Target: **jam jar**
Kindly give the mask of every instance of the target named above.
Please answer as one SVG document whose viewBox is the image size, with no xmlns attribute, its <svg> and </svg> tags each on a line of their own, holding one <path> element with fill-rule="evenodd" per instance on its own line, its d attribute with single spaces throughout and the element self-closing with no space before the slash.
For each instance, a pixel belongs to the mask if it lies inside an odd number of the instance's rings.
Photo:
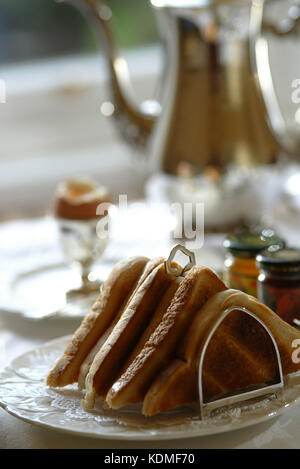
<svg viewBox="0 0 300 469">
<path fill-rule="evenodd" d="M 266 229 L 259 232 L 241 232 L 228 235 L 224 242 L 224 246 L 226 250 L 226 255 L 224 265 L 223 278 L 228 287 L 240 290 L 257 298 L 257 282 L 259 271 L 256 262 L 256 256 L 262 251 L 271 246 L 276 246 L 278 250 L 285 246 L 285 241 L 276 235 L 273 230 Z"/>
<path fill-rule="evenodd" d="M 259 254 L 256 260 L 260 273 L 258 279 L 258 296 L 260 300 L 274 311 L 284 320 L 294 326 L 300 326 L 300 249 L 292 248 L 286 248 L 281 250 L 275 249 L 269 249 Z"/>
</svg>

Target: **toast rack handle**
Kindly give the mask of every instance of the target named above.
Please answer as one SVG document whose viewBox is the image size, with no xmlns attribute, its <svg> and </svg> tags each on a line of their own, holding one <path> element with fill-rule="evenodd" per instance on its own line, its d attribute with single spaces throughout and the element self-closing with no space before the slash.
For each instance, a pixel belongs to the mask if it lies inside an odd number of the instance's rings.
<svg viewBox="0 0 300 469">
<path fill-rule="evenodd" d="M 164 262 L 166 271 L 169 275 L 177 276 L 175 277 L 183 276 L 185 272 L 193 267 L 196 263 L 195 254 L 182 245 L 178 244 L 179 245 L 174 246 L 171 251 L 167 260 Z M 180 251 L 184 254 L 189 258 L 189 262 L 183 268 L 179 268 L 178 265 L 171 264 L 174 259 L 178 251 Z"/>
</svg>

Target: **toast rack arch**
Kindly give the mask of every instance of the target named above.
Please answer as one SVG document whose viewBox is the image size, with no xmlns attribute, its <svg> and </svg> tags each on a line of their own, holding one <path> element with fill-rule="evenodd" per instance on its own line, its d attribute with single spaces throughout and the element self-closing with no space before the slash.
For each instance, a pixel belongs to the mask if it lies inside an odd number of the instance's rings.
<svg viewBox="0 0 300 469">
<path fill-rule="evenodd" d="M 183 274 L 194 266 L 196 265 L 196 261 L 194 252 L 190 251 L 186 247 L 179 244 L 174 246 L 170 252 L 168 259 L 164 262 L 165 268 L 167 273 L 170 275 L 177 276 L 175 277 L 183 276 Z M 183 268 L 179 268 L 174 265 L 172 265 L 172 263 L 178 251 L 180 251 L 184 254 L 189 258 L 189 262 Z"/>
<path fill-rule="evenodd" d="M 269 329 L 260 318 L 246 308 L 242 307 L 231 307 L 224 310 L 210 330 L 203 347 L 200 357 L 198 372 L 199 401 L 200 405 L 200 418 L 206 418 L 210 415 L 211 411 L 216 409 L 259 397 L 275 394 L 278 390 L 283 388 L 284 384 L 282 366 L 280 355 L 276 341 L 273 335 Z M 217 329 L 226 318 L 226 317 L 234 311 L 240 311 L 254 318 L 264 329 L 270 338 L 274 348 L 277 360 L 278 368 L 278 381 L 269 385 L 258 385 L 255 389 L 242 391 L 234 393 L 226 394 L 219 398 L 214 400 L 204 401 L 202 376 L 204 360 L 209 343 Z"/>
</svg>

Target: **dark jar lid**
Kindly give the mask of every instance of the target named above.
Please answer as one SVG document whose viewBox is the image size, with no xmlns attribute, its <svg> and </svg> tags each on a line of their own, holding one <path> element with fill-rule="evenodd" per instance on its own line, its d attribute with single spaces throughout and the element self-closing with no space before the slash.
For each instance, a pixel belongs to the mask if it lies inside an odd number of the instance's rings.
<svg viewBox="0 0 300 469">
<path fill-rule="evenodd" d="M 281 238 L 277 236 L 273 230 L 268 229 L 257 232 L 240 232 L 228 235 L 223 244 L 226 249 L 234 255 L 238 257 L 251 258 L 255 258 L 261 251 L 265 250 L 271 246 L 275 246 L 278 250 L 285 247 L 285 241 Z"/>
<path fill-rule="evenodd" d="M 288 273 L 300 273 L 300 249 L 291 247 L 286 248 L 282 249 L 271 247 L 257 255 L 256 260 L 258 267 L 265 270 L 276 271 L 280 271 Z"/>
</svg>

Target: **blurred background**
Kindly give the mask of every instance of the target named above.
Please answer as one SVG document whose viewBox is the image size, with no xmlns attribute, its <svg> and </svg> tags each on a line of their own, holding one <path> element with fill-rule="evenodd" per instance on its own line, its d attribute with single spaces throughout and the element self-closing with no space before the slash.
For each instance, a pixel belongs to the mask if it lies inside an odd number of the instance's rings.
<svg viewBox="0 0 300 469">
<path fill-rule="evenodd" d="M 132 164 L 132 152 L 118 137 L 114 124 L 101 114 L 101 105 L 108 99 L 107 72 L 100 44 L 87 20 L 74 6 L 52 0 L 0 0 L 0 79 L 6 82 L 6 102 L 0 108 L 0 220 L 41 215 L 46 213 L 50 208 L 53 191 L 58 180 L 75 175 L 88 175 L 108 184 L 113 193 L 125 192 L 134 198 L 143 195 L 144 169 Z M 113 11 L 113 27 L 120 47 L 128 61 L 136 94 L 137 102 L 156 93 L 161 60 L 155 18 L 148 1 L 132 0 L 125 2 L 121 0 L 112 0 L 108 3 Z M 121 181 L 114 178 L 116 170 L 124 176 Z"/>
<path fill-rule="evenodd" d="M 38 216 L 43 215 L 50 210 L 54 188 L 59 180 L 81 174 L 91 176 L 108 185 L 114 197 L 121 193 L 126 193 L 133 199 L 144 197 L 148 173 L 143 160 L 121 139 L 116 125 L 108 116 L 106 104 L 109 99 L 108 75 L 101 42 L 95 36 L 89 23 L 73 5 L 52 0 L 0 0 L 0 79 L 6 84 L 6 103 L 0 105 L 0 220 Z M 154 11 L 149 0 L 110 0 L 106 2 L 111 9 L 114 34 L 122 54 L 127 60 L 137 102 L 141 103 L 145 99 L 160 96 L 160 80 L 164 59 Z M 299 132 L 300 118 L 299 104 L 291 100 L 292 82 L 300 77 L 299 37 L 275 38 L 270 45 L 270 61 L 275 80 L 274 84 L 285 119 Z M 300 10 L 296 5 L 297 1 L 285 0 L 274 4 L 284 4 L 282 17 L 276 13 L 276 22 L 281 20 L 289 10 L 296 17 Z M 299 175 L 290 186 L 294 195 L 300 199 Z M 298 172 L 298 166 L 294 161 L 290 170 L 293 174 Z M 238 10 L 234 24 L 238 25 L 240 20 Z"/>
<path fill-rule="evenodd" d="M 0 223 L 0 257 L 9 261 L 0 274 L 1 285 L 7 285 L 7 301 L 2 302 L 6 308 L 18 296 L 21 311 L 25 304 L 29 307 L 39 285 L 41 293 L 49 289 L 48 273 L 53 279 L 55 292 L 60 285 L 64 296 L 66 287 L 55 269 L 45 270 L 45 265 L 57 263 L 65 274 L 53 216 L 53 202 L 55 189 L 60 181 L 79 176 L 87 176 L 108 187 L 113 202 L 117 202 L 119 194 L 126 194 L 132 203 L 110 233 L 111 241 L 100 263 L 99 277 L 104 278 L 118 259 L 139 253 L 152 257 L 169 253 L 175 229 L 182 226 L 182 217 L 170 213 L 172 202 L 201 202 L 205 207 L 205 250 L 199 245 L 197 262 L 222 271 L 224 258 L 223 241 L 225 233 L 242 228 L 252 229 L 271 228 L 292 245 L 299 246 L 300 194 L 300 0 L 266 0 L 267 12 L 266 24 L 271 26 L 255 42 L 266 55 L 257 54 L 260 60 L 253 60 L 249 43 L 251 0 L 210 0 L 207 8 L 195 10 L 190 8 L 161 9 L 156 15 L 150 0 L 104 0 L 101 13 L 111 20 L 116 43 L 127 62 L 136 104 L 153 104 L 162 109 L 159 119 L 140 118 L 141 113 L 127 111 L 137 109 L 126 99 L 113 100 L 111 83 L 120 83 L 110 77 L 102 41 L 95 35 L 91 25 L 73 5 L 52 0 L 0 0 L 0 87 L 5 84 L 5 103 L 0 103 Z M 293 158 L 289 158 L 270 132 L 272 118 L 294 137 L 295 145 Z M 128 145 L 122 137 L 125 133 L 136 143 L 139 137 L 142 141 L 154 122 L 154 138 L 149 140 L 151 152 L 147 146 Z M 168 169 L 151 171 L 147 163 L 147 153 L 164 162 L 163 153 L 168 154 Z M 200 0 L 168 0 L 177 5 L 201 4 Z M 195 222 L 195 213 L 189 213 L 190 224 L 202 233 L 203 225 L 199 228 Z M 115 55 L 113 63 L 124 71 L 124 61 Z M 166 210 L 161 212 L 149 202 L 164 202 Z M 272 101 L 266 113 L 261 95 Z M 142 132 L 138 131 L 140 121 L 147 123 Z M 165 0 L 152 0 L 152 4 L 161 5 Z M 114 98 L 121 96 L 115 84 Z M 15 284 L 20 285 L 20 296 L 16 294 Z M 187 240 L 178 236 L 175 243 Z M 112 117 L 113 109 L 120 126 Z"/>
<path fill-rule="evenodd" d="M 24 1 L 16 0 L 0 0 L 1 9 L 0 24 L 0 39 L 2 46 L 0 50 L 0 59 L 1 65 L 13 62 L 21 62 L 50 57 L 58 57 L 71 54 L 88 54 L 98 51 L 98 46 L 90 27 L 80 13 L 71 5 L 51 0 L 28 0 Z M 113 21 L 120 46 L 124 48 L 132 48 L 148 44 L 154 44 L 157 40 L 157 35 L 155 19 L 148 1 L 132 0 L 125 2 L 121 0 L 110 0 L 109 4 L 114 13 Z M 139 21 L 135 21 L 138 16 Z"/>
</svg>

